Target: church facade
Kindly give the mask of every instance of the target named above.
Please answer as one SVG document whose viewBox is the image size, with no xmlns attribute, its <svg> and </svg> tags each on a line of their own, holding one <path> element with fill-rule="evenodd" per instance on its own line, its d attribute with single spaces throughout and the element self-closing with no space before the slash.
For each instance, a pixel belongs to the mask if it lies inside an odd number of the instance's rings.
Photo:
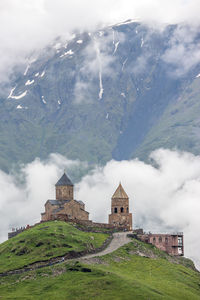
<svg viewBox="0 0 200 300">
<path fill-rule="evenodd" d="M 74 197 L 74 186 L 73 184 L 66 174 L 64 173 L 63 175 L 58 181 L 55 186 L 56 194 L 56 199 L 54 200 L 48 200 L 45 204 L 45 212 L 41 214 L 41 219 L 42 221 L 46 221 L 58 219 L 65 217 L 65 219 L 72 220 L 89 220 L 89 214 L 85 209 L 85 204 L 81 201 L 75 200 Z"/>
</svg>

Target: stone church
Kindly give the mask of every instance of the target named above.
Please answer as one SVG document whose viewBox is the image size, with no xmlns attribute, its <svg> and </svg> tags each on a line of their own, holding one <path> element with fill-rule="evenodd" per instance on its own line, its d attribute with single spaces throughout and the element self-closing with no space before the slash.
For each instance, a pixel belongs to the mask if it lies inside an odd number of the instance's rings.
<svg viewBox="0 0 200 300">
<path fill-rule="evenodd" d="M 118 227 L 127 227 L 130 231 L 132 228 L 132 213 L 129 213 L 129 198 L 122 186 L 121 183 L 120 183 L 118 187 L 114 193 L 111 200 L 111 213 L 109 216 L 109 224 Z"/>
<path fill-rule="evenodd" d="M 74 197 L 74 186 L 70 179 L 69 179 L 65 173 L 63 175 L 58 181 L 55 186 L 56 190 L 56 200 L 48 200 L 45 204 L 45 212 L 41 214 L 41 217 L 42 221 L 46 221 L 64 218 L 70 220 L 89 220 L 89 214 L 85 209 L 85 204 L 81 201 L 75 200 Z"/>
</svg>

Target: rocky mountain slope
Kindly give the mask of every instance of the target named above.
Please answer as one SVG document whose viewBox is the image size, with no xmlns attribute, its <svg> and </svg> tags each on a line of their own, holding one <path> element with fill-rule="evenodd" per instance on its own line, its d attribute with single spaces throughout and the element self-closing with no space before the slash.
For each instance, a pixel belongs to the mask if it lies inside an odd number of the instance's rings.
<svg viewBox="0 0 200 300">
<path fill-rule="evenodd" d="M 133 21 L 129 21 L 91 33 L 89 32 L 77 33 L 69 41 L 58 40 L 43 51 L 37 59 L 29 61 L 24 74 L 16 75 L 12 83 L 12 88 L 0 100 L 0 167 L 8 172 L 12 164 L 31 161 L 36 157 L 45 158 L 49 153 L 58 152 L 72 159 L 79 159 L 87 161 L 91 164 L 98 163 L 104 163 L 112 158 L 120 160 L 138 156 L 144 160 L 152 150 L 159 147 L 176 148 L 196 153 L 200 153 L 199 130 L 199 114 L 200 64 L 196 61 L 188 66 L 185 62 L 187 57 L 177 57 L 178 49 L 184 44 L 189 48 L 190 42 L 184 40 L 180 32 L 188 30 L 184 27 L 168 26 L 161 30 L 153 29 Z M 192 43 L 198 45 L 200 36 L 193 34 Z"/>
</svg>

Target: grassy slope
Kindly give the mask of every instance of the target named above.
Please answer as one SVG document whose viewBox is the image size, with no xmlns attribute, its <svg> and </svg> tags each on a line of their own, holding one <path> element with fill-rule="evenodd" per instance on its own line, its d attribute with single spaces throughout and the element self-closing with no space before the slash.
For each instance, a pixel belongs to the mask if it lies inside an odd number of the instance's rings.
<svg viewBox="0 0 200 300">
<path fill-rule="evenodd" d="M 74 226 L 64 222 L 57 221 L 55 222 L 49 222 L 40 224 L 32 228 L 5 242 L 0 245 L 0 273 L 4 271 L 20 268 L 31 263 L 42 260 L 47 260 L 53 257 L 64 255 L 72 251 L 78 252 L 86 250 L 92 250 L 101 246 L 108 236 L 107 234 L 88 233 L 78 230 Z"/>
<path fill-rule="evenodd" d="M 188 87 L 187 85 L 185 89 L 179 96 L 176 101 L 170 104 L 166 109 L 164 113 L 160 119 L 151 129 L 148 133 L 143 142 L 134 153 L 134 156 L 137 156 L 141 158 L 146 158 L 149 153 L 153 150 L 160 148 L 160 147 L 173 149 L 176 148 L 194 153 L 195 154 L 199 154 L 199 149 L 200 145 L 199 138 L 198 120 L 200 111 L 199 100 L 200 87 L 199 84 L 199 78 L 196 78 Z"/>
<path fill-rule="evenodd" d="M 181 264 L 173 263 L 170 262 L 171 258 L 152 246 L 133 240 L 133 242 L 122 247 L 113 253 L 103 257 L 97 261 L 93 260 L 89 266 L 76 261 L 66 262 L 59 265 L 41 269 L 17 276 L 13 276 L 1 278 L 0 293 L 3 299 L 11 299 L 64 300 L 82 300 L 99 299 L 114 300 L 121 299 L 125 300 L 140 299 L 186 299 L 191 300 L 200 299 L 200 277 L 199 273 Z M 188 260 L 181 259 L 179 263 L 188 264 Z"/>
</svg>

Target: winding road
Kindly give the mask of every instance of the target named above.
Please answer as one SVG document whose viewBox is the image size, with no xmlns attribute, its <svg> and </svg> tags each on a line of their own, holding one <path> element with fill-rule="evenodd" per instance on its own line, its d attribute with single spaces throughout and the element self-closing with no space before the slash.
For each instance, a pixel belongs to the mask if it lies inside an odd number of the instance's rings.
<svg viewBox="0 0 200 300">
<path fill-rule="evenodd" d="M 127 234 L 132 233 L 130 232 L 118 232 L 120 233 L 115 233 L 113 234 L 113 238 L 111 242 L 110 243 L 107 248 L 100 252 L 92 254 L 84 255 L 86 256 L 81 257 L 81 259 L 90 259 L 90 258 L 102 256 L 110 253 L 116 250 L 126 244 L 130 242 L 131 240 L 128 236 L 127 238 Z"/>
<path fill-rule="evenodd" d="M 98 257 L 111 253 L 131 241 L 131 239 L 126 235 L 130 233 L 131 232 L 119 232 L 113 234 L 113 237 L 109 245 L 103 250 L 99 252 L 78 257 L 78 261 L 79 260 L 86 262 L 89 262 L 91 258 Z M 53 265 L 59 264 L 65 261 L 69 260 L 73 260 L 73 258 L 69 259 L 69 258 L 62 257 L 53 258 L 54 261 L 47 261 L 42 263 L 42 265 L 38 265 L 38 262 L 34 263 L 33 264 L 26 267 L 9 271 L 2 273 L 0 273 L 0 277 L 6 276 L 14 274 L 20 274 L 29 271 Z"/>
</svg>

